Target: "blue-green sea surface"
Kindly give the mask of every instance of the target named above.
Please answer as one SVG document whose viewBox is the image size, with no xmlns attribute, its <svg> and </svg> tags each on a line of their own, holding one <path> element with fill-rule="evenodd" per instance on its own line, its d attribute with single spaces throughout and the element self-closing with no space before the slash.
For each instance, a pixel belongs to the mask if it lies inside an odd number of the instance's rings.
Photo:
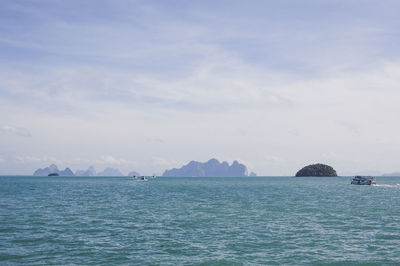
<svg viewBox="0 0 400 266">
<path fill-rule="evenodd" d="M 400 264 L 400 177 L 377 177 L 378 186 L 362 186 L 350 185 L 350 178 L 303 178 L 281 177 L 217 178 L 156 178 L 143 182 L 124 177 L 28 177 L 2 176 L 0 180 L 0 264 L 93 264 L 119 264 L 152 265 L 201 264 L 207 265 L 276 264 L 307 265 L 314 264 L 347 265 L 365 265 Z"/>
</svg>

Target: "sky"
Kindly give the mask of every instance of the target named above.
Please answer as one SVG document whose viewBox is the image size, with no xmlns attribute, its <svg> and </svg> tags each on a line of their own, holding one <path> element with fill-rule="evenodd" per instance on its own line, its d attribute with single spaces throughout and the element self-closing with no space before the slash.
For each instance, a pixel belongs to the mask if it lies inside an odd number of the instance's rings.
<svg viewBox="0 0 400 266">
<path fill-rule="evenodd" d="M 85 169 L 92 165 L 99 171 L 106 167 L 118 168 L 125 174 L 134 170 L 144 174 L 161 174 L 166 169 L 180 167 L 192 160 L 205 161 L 214 158 L 231 163 L 237 160 L 259 175 L 293 175 L 303 166 L 313 163 L 328 163 L 341 175 L 364 172 L 385 173 L 400 171 L 400 48 L 400 2 L 396 0 L 358 0 L 206 1 L 68 0 L 1 0 L 0 5 L 0 174 L 32 174 L 34 170 L 54 163 L 60 168 Z"/>
</svg>

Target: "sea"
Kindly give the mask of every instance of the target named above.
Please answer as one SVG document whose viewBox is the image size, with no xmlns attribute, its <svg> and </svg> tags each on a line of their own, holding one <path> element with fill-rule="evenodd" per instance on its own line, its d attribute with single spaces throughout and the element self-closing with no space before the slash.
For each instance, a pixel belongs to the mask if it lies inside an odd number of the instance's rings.
<svg viewBox="0 0 400 266">
<path fill-rule="evenodd" d="M 0 176 L 0 265 L 35 265 L 40 264 L 63 265 L 288 265 L 400 265 L 400 177 L 377 177 L 377 186 L 364 186 L 350 185 L 350 177 L 321 178 L 267 177 L 166 177 L 150 178 L 146 181 L 139 181 L 129 177 L 58 177 Z"/>
</svg>

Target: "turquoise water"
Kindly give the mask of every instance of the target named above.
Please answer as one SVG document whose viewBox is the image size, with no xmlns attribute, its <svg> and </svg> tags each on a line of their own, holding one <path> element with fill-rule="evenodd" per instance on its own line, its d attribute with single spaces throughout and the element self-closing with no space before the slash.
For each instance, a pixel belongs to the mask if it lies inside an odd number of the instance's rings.
<svg viewBox="0 0 400 266">
<path fill-rule="evenodd" d="M 250 264 L 329 264 L 333 265 L 366 264 L 400 264 L 400 181 L 399 177 L 378 177 L 376 187 L 349 185 L 350 178 L 300 178 L 278 177 L 224 178 L 163 178 L 151 179 L 147 182 L 136 181 L 126 177 L 0 177 L 0 264 L 164 264 L 211 264 L 215 265 Z"/>
</svg>

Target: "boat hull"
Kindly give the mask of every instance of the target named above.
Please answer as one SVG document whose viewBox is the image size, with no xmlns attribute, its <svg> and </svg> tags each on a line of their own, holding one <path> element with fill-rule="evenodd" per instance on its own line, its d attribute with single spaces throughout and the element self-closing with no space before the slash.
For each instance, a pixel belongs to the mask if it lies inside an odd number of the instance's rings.
<svg viewBox="0 0 400 266">
<path fill-rule="evenodd" d="M 356 185 L 376 185 L 376 183 L 372 182 L 360 182 L 352 181 L 351 184 Z"/>
<path fill-rule="evenodd" d="M 361 176 L 357 176 L 352 179 L 351 184 L 356 185 L 376 185 L 375 178 L 373 177 L 368 176 L 368 177 Z"/>
</svg>

